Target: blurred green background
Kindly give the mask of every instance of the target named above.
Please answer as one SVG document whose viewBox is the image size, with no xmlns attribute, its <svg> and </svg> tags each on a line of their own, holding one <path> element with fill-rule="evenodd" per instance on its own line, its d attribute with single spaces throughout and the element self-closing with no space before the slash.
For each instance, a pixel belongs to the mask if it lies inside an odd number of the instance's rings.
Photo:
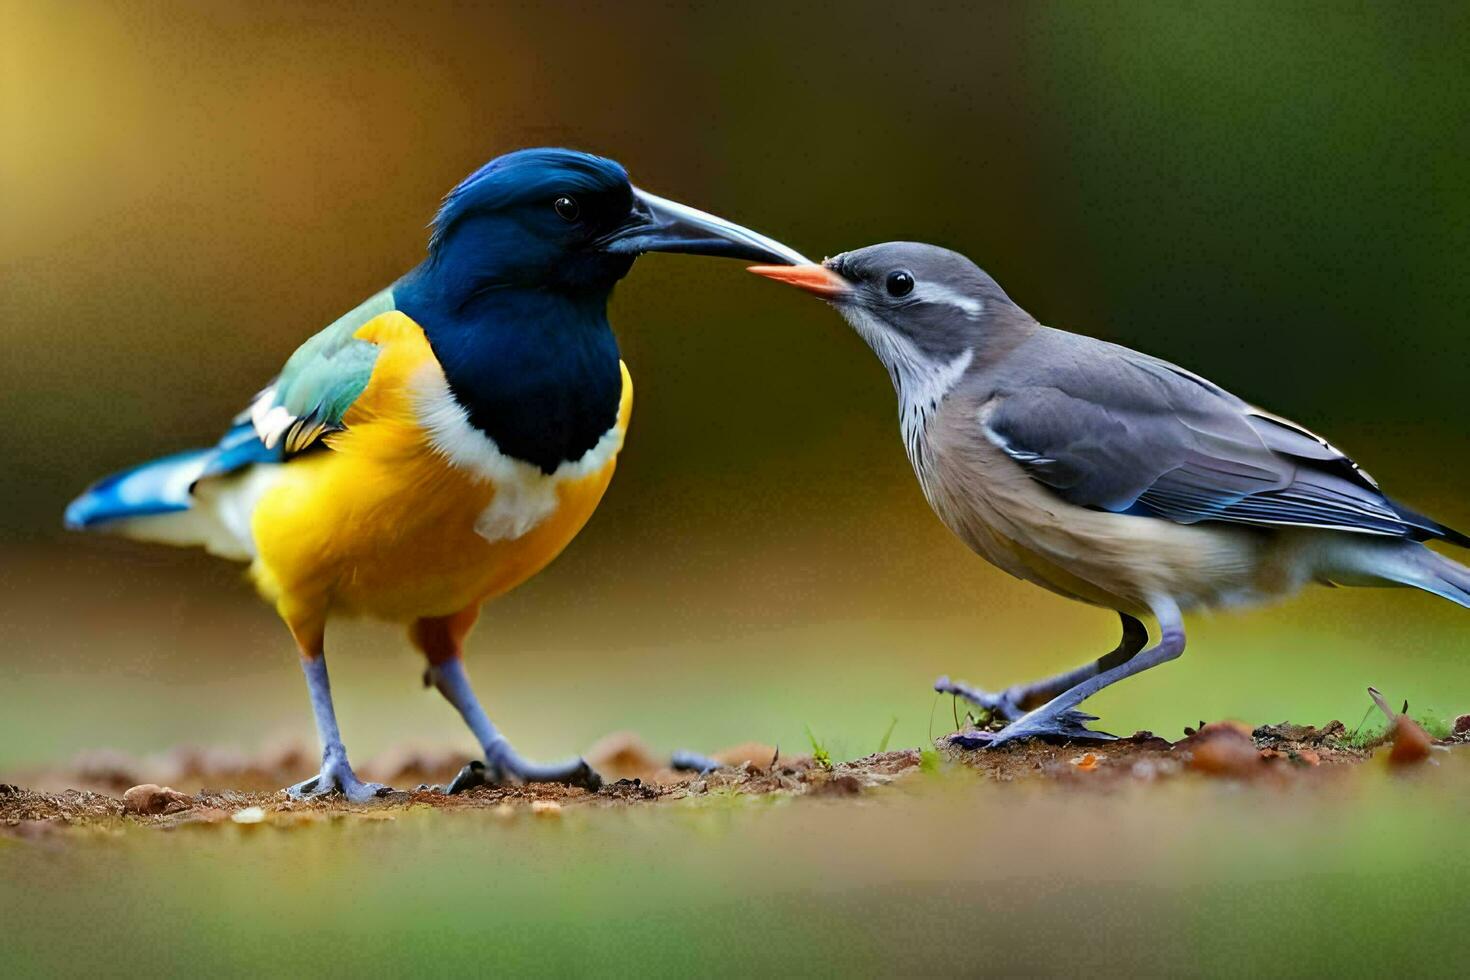
<svg viewBox="0 0 1470 980">
<path fill-rule="evenodd" d="M 62 506 L 92 478 L 147 457 L 210 441 L 303 338 L 417 262 L 438 196 L 486 158 L 524 144 L 568 144 L 620 158 L 642 186 L 747 223 L 815 256 L 897 237 L 934 241 L 968 252 L 1042 321 L 1119 341 L 1196 368 L 1245 397 L 1331 434 L 1400 497 L 1459 527 L 1470 526 L 1465 408 L 1470 238 L 1470 9 L 1464 5 L 1080 4 L 523 5 L 5 2 L 0 87 L 0 411 L 0 774 L 100 745 L 147 752 L 185 741 L 247 747 L 312 732 L 289 638 L 231 567 L 196 554 L 61 533 Z M 612 315 L 639 391 L 633 427 L 616 481 L 592 524 L 549 571 L 491 608 L 470 645 L 470 665 L 493 715 L 528 753 L 564 755 L 617 728 L 635 729 L 661 749 L 761 740 L 800 748 L 808 724 L 839 754 L 870 752 L 895 715 L 894 745 L 917 745 L 953 723 L 928 686 L 938 672 L 996 686 L 1070 666 L 1112 647 L 1115 619 L 1009 579 L 966 552 L 928 512 L 899 446 L 892 392 L 878 363 L 827 308 L 717 260 L 651 256 L 618 288 Z M 1463 612 L 1422 594 L 1334 591 L 1269 611 L 1196 618 L 1185 658 L 1094 701 L 1113 730 L 1177 731 L 1203 718 L 1357 720 L 1367 683 L 1445 715 L 1470 706 L 1470 638 Z M 418 684 L 419 663 L 395 629 L 355 622 L 329 638 L 347 744 L 361 757 L 404 739 L 468 742 L 452 712 Z"/>
<path fill-rule="evenodd" d="M 570 144 L 620 158 L 642 186 L 767 231 L 814 257 L 895 237 L 935 241 L 971 254 L 1039 319 L 1161 354 L 1335 438 L 1406 502 L 1470 528 L 1465 418 L 1470 237 L 1470 8 L 1463 4 L 560 4 L 0 3 L 0 781 L 102 746 L 146 754 L 182 743 L 252 748 L 313 732 L 288 636 L 231 567 L 200 555 L 60 532 L 61 508 L 93 477 L 150 456 L 210 441 L 301 340 L 418 261 L 438 196 L 486 158 L 521 145 Z M 1058 973 L 1317 976 L 1458 965 L 1463 757 L 1417 781 L 1391 780 L 1376 767 L 1324 794 L 1189 783 L 1098 797 L 940 780 L 872 801 L 710 802 L 626 811 L 571 810 L 562 821 L 409 813 L 394 822 L 25 844 L 0 836 L 0 947 L 15 974 L 81 970 L 407 972 L 496 965 L 523 973 Z M 526 753 L 560 757 L 615 729 L 634 729 L 661 750 L 762 740 L 803 752 L 808 725 L 839 758 L 872 752 L 894 717 L 893 746 L 921 744 L 953 723 L 928 686 L 940 672 L 996 686 L 1068 667 L 1112 647 L 1115 619 L 1009 579 L 966 552 L 928 512 L 902 454 L 885 373 L 829 309 L 716 260 L 649 256 L 619 289 L 612 313 L 639 395 L 619 475 L 592 524 L 552 568 L 490 609 L 470 645 L 469 664 L 491 713 Z M 1111 730 L 1177 732 L 1203 718 L 1357 722 L 1368 683 L 1445 716 L 1470 707 L 1470 636 L 1464 611 L 1421 594 L 1337 590 L 1253 613 L 1194 618 L 1186 657 L 1093 700 Z M 472 746 L 450 709 L 418 685 L 421 665 L 395 629 L 349 622 L 328 636 L 342 727 L 358 760 L 404 741 Z"/>
</svg>

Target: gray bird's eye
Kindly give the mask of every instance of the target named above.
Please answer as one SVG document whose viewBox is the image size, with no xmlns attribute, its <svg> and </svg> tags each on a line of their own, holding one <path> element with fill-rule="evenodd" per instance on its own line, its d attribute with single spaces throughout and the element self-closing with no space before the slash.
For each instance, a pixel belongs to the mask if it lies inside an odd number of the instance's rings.
<svg viewBox="0 0 1470 980">
<path fill-rule="evenodd" d="M 573 222 L 577 220 L 580 214 L 580 206 L 574 198 L 563 195 L 555 200 L 553 206 L 559 217 L 568 222 Z"/>
<path fill-rule="evenodd" d="M 886 281 L 886 290 L 891 296 L 900 297 L 907 295 L 913 290 L 915 283 L 912 274 L 904 270 L 896 270 L 888 274 Z"/>
</svg>

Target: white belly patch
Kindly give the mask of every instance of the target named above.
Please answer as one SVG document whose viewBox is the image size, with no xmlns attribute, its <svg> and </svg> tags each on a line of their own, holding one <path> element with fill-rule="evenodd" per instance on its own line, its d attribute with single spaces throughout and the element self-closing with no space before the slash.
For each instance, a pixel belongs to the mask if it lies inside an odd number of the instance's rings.
<svg viewBox="0 0 1470 980">
<path fill-rule="evenodd" d="M 558 484 L 600 472 L 621 450 L 624 433 L 616 422 L 579 460 L 563 462 L 550 475 L 534 465 L 504 454 L 493 440 L 472 425 L 464 408 L 455 400 L 438 365 L 426 365 L 417 383 L 416 411 L 433 448 L 459 468 L 494 486 L 494 497 L 475 522 L 475 532 L 490 542 L 515 540 L 530 532 L 554 513 L 559 503 Z"/>
</svg>

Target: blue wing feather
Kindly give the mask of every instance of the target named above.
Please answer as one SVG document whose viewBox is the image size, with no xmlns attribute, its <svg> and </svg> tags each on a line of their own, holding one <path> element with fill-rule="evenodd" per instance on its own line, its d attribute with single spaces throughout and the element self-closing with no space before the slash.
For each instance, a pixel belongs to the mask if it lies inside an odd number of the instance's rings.
<svg viewBox="0 0 1470 980">
<path fill-rule="evenodd" d="M 378 354 L 375 345 L 353 339 L 356 331 L 371 318 L 394 308 L 392 290 L 383 290 L 312 337 L 293 354 L 279 376 L 234 423 L 215 446 L 171 455 L 103 478 L 68 505 L 63 521 L 71 529 L 92 528 L 118 521 L 190 510 L 194 486 L 202 479 L 230 474 L 257 463 L 279 463 L 320 444 L 321 435 L 341 428 L 341 418 L 368 383 Z"/>
</svg>

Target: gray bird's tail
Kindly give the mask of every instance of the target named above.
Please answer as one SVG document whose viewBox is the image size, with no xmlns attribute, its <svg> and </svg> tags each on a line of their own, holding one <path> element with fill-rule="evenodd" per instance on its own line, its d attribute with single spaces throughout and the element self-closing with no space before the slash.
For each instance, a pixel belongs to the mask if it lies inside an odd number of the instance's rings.
<svg viewBox="0 0 1470 980">
<path fill-rule="evenodd" d="M 1421 545 L 1413 565 L 1416 573 L 1415 577 L 1406 579 L 1405 583 L 1448 599 L 1470 609 L 1470 569 Z"/>
<path fill-rule="evenodd" d="M 1402 540 L 1386 540 L 1354 535 L 1339 537 L 1330 553 L 1327 576 L 1334 583 L 1346 585 L 1399 585 L 1417 588 L 1470 608 L 1470 568 L 1437 553 L 1417 542 Z"/>
</svg>

